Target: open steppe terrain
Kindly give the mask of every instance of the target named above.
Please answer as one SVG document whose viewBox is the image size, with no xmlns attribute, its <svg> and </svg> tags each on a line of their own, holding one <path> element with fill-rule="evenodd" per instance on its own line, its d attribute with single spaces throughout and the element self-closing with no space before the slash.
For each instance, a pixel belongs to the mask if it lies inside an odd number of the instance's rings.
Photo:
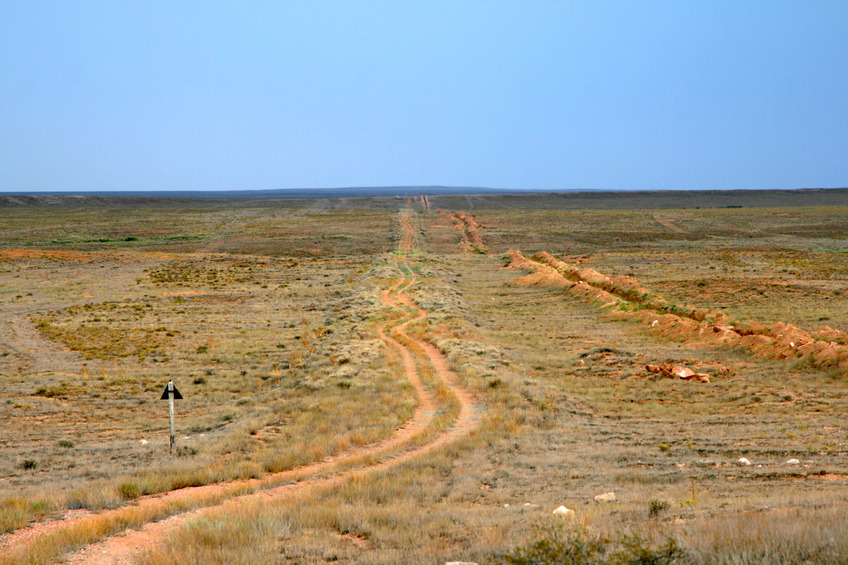
<svg viewBox="0 0 848 565">
<path fill-rule="evenodd" d="M 447 561 L 545 563 L 545 554 L 575 555 L 580 546 L 591 563 L 845 563 L 848 549 L 848 192 L 841 190 L 734 193 L 541 196 L 450 196 L 316 200 L 230 201 L 3 198 L 0 217 L 0 563 L 443 563 Z M 159 398 L 169 378 L 177 384 L 177 451 L 169 452 L 167 403 Z M 574 514 L 552 514 L 562 504 Z"/>
</svg>

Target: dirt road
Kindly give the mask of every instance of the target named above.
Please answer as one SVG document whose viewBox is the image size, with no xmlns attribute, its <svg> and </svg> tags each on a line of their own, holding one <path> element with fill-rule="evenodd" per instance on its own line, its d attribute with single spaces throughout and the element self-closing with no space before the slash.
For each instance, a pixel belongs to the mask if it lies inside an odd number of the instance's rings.
<svg viewBox="0 0 848 565">
<path fill-rule="evenodd" d="M 402 253 L 408 255 L 412 253 L 414 247 L 415 235 L 415 229 L 411 221 L 409 213 L 405 213 L 400 216 L 399 220 L 402 232 L 401 235 L 400 249 Z"/>
<path fill-rule="evenodd" d="M 378 334 L 388 346 L 398 352 L 403 362 L 405 376 L 415 389 L 419 401 L 413 417 L 390 437 L 376 444 L 344 453 L 306 466 L 248 481 L 237 481 L 182 489 L 161 495 L 142 498 L 132 505 L 95 514 L 81 514 L 57 521 L 36 524 L 7 536 L 0 543 L 3 553 L 0 564 L 33 562 L 40 555 L 68 539 L 78 539 L 83 548 L 65 558 L 64 564 L 131 564 L 147 550 L 162 542 L 168 532 L 209 511 L 230 508 L 260 498 L 284 497 L 312 488 L 337 486 L 363 470 L 384 470 L 424 455 L 469 433 L 478 421 L 473 400 L 457 383 L 457 379 L 439 350 L 429 342 L 411 337 L 405 332 L 407 325 L 425 318 L 428 313 L 416 305 L 405 293 L 416 281 L 406 257 L 394 258 L 394 264 L 398 277 L 392 286 L 381 293 L 381 301 L 394 312 L 392 319 L 378 329 Z M 443 433 L 434 432 L 431 423 L 439 407 L 435 397 L 421 382 L 415 360 L 430 365 L 435 374 L 456 399 L 460 407 L 458 416 L 451 427 Z M 403 232 L 401 246 L 405 254 L 412 251 L 415 237 L 414 228 L 407 214 L 399 219 Z M 423 433 L 429 438 L 425 443 L 411 446 Z M 52 562 L 59 562 L 63 555 L 53 549 Z"/>
</svg>

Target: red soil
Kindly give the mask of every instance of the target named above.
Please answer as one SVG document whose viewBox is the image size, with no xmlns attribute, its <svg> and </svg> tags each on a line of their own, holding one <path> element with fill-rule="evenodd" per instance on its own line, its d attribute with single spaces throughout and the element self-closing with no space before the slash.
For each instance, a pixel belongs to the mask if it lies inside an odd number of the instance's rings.
<svg viewBox="0 0 848 565">
<path fill-rule="evenodd" d="M 639 281 L 631 277 L 609 277 L 595 270 L 564 262 L 542 251 L 529 259 L 511 249 L 508 268 L 530 270 L 530 274 L 518 278 L 511 284 L 530 285 L 546 285 L 566 288 L 568 292 L 579 295 L 599 304 L 601 308 L 607 309 L 610 316 L 622 319 L 635 319 L 645 324 L 654 332 L 695 345 L 740 347 L 764 357 L 783 359 L 807 357 L 814 366 L 848 368 L 848 334 L 827 327 L 807 332 L 791 324 L 780 322 L 768 326 L 754 321 L 740 322 L 721 312 L 709 309 L 673 306 L 666 300 L 640 285 Z"/>
<path fill-rule="evenodd" d="M 363 470 L 384 470 L 421 456 L 470 433 L 478 421 L 471 396 L 459 387 L 457 377 L 448 367 L 446 359 L 438 349 L 428 342 L 412 338 L 405 333 L 405 327 L 413 321 L 425 318 L 428 314 L 403 293 L 417 281 L 405 275 L 406 270 L 396 263 L 399 279 L 392 287 L 381 293 L 382 302 L 402 315 L 379 329 L 378 334 L 391 347 L 399 352 L 403 361 L 406 377 L 415 389 L 419 400 L 415 415 L 391 437 L 374 445 L 349 451 L 306 466 L 257 479 L 186 488 L 157 496 L 145 497 L 136 501 L 136 505 L 165 507 L 167 503 L 184 498 L 221 493 L 228 487 L 243 486 L 259 491 L 233 498 L 206 508 L 176 514 L 158 522 L 149 523 L 139 530 L 128 530 L 86 547 L 70 556 L 66 562 L 72 564 L 129 564 L 140 553 L 162 542 L 168 532 L 188 520 L 211 510 L 231 508 L 246 501 L 261 498 L 285 496 L 311 488 L 337 486 Z M 432 395 L 423 386 L 418 376 L 412 346 L 422 351 L 438 376 L 460 403 L 460 413 L 451 429 L 425 444 L 378 463 L 343 471 L 333 468 L 362 455 L 384 456 L 400 448 L 426 429 L 435 414 L 436 404 Z M 42 536 L 61 531 L 83 520 L 97 521 L 101 515 L 122 512 L 118 509 L 95 515 L 89 513 L 67 516 L 61 520 L 39 523 L 4 537 L 2 546 L 4 554 L 25 551 L 28 545 Z M 400 221 L 404 230 L 403 248 L 411 251 L 415 231 L 406 215 Z M 269 484 L 280 483 L 288 480 L 295 481 L 268 489 Z M 408 317 L 408 308 L 415 311 L 415 317 Z"/>
</svg>

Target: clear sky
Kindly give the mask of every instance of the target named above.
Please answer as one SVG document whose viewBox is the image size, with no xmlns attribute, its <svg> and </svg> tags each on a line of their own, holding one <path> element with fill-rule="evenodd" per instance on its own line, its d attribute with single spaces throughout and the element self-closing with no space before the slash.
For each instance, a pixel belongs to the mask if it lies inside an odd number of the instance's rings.
<svg viewBox="0 0 848 565">
<path fill-rule="evenodd" d="M 338 2 L 74 1 L 0 0 L 0 191 L 169 190 L 225 190 L 399 185 L 442 185 L 529 189 L 707 189 L 848 187 L 848 1 L 671 2 L 435 1 Z"/>
</svg>

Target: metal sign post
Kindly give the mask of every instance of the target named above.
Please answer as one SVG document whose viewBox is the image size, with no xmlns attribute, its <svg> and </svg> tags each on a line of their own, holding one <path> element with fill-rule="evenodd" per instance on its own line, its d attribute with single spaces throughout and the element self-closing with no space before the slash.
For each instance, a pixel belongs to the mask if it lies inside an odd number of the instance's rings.
<svg viewBox="0 0 848 565">
<path fill-rule="evenodd" d="M 172 381 L 169 381 L 160 399 L 163 400 L 167 399 L 169 406 L 170 432 L 170 451 L 173 452 L 175 448 L 175 430 L 174 407 L 174 400 L 183 398 L 179 391 L 176 388 Z"/>
</svg>

